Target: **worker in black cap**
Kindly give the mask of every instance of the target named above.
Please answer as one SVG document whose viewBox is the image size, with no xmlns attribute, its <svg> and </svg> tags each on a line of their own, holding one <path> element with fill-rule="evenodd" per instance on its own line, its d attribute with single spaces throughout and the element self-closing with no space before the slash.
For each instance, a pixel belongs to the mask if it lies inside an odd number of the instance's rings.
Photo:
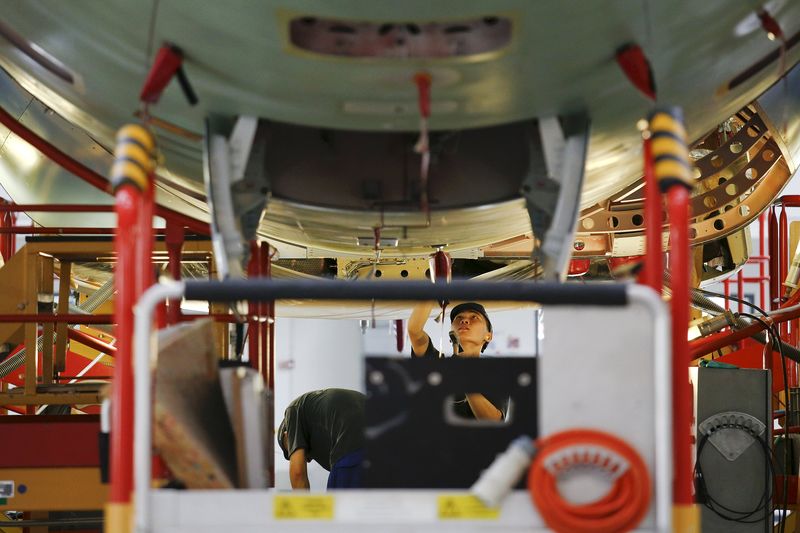
<svg viewBox="0 0 800 533">
<path fill-rule="evenodd" d="M 475 302 L 466 302 L 455 306 L 450 313 L 451 322 L 450 337 L 454 347 L 453 357 L 479 357 L 492 339 L 492 325 L 484 306 Z M 475 392 L 465 393 L 463 399 L 457 399 L 454 407 L 456 414 L 462 417 L 484 420 L 504 420 L 509 398 L 488 398 L 483 394 Z M 429 335 L 424 331 L 424 327 L 436 302 L 431 301 L 418 304 L 414 309 L 408 321 L 408 331 L 411 342 L 413 355 L 419 357 L 439 358 L 443 356 L 434 346 Z"/>
</svg>

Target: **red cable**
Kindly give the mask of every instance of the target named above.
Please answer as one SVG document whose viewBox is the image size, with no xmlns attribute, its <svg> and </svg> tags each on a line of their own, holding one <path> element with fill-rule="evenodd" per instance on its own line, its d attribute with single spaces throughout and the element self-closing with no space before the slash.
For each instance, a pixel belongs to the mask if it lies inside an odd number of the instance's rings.
<svg viewBox="0 0 800 533">
<path fill-rule="evenodd" d="M 648 511 L 651 497 L 651 479 L 646 466 L 640 455 L 626 442 L 610 434 L 594 430 L 575 430 L 564 431 L 537 441 L 538 452 L 529 470 L 528 487 L 534 504 L 548 527 L 559 533 L 572 533 L 578 531 L 589 533 L 611 533 L 631 530 L 637 527 Z M 559 472 L 565 472 L 576 466 L 592 466 L 613 474 L 618 468 L 610 454 L 578 452 L 588 446 L 605 449 L 628 462 L 627 470 L 617 478 L 609 492 L 597 501 L 576 505 L 563 499 L 557 485 Z M 572 455 L 565 456 L 556 466 L 556 475 L 547 467 L 547 459 L 554 454 L 573 448 L 577 448 Z"/>
<path fill-rule="evenodd" d="M 426 119 L 430 117 L 430 90 L 432 79 L 431 75 L 426 72 L 418 72 L 413 79 L 417 87 L 418 93 L 418 103 L 421 116 Z"/>
</svg>

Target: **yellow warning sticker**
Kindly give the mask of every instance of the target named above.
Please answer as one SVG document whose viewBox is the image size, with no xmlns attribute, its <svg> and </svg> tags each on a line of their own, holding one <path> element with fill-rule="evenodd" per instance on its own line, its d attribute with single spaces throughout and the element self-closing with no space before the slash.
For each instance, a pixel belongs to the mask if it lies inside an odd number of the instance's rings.
<svg viewBox="0 0 800 533">
<path fill-rule="evenodd" d="M 332 520 L 334 515 L 334 497 L 331 495 L 275 495 L 273 502 L 274 519 L 297 520 Z"/>
<path fill-rule="evenodd" d="M 455 495 L 438 495 L 438 518 L 444 520 L 495 520 L 499 518 L 500 511 L 499 507 L 488 507 L 484 504 L 475 496 L 462 494 Z"/>
</svg>

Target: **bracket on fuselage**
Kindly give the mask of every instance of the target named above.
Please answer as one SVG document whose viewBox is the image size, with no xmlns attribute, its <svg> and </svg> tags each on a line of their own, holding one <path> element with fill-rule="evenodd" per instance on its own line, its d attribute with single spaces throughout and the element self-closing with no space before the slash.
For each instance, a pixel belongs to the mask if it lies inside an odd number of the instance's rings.
<svg viewBox="0 0 800 533">
<path fill-rule="evenodd" d="M 590 121 L 584 113 L 561 117 L 549 117 L 539 118 L 530 135 L 530 148 L 529 169 L 522 182 L 521 194 L 525 199 L 534 237 L 540 244 L 534 248 L 531 260 L 542 265 L 543 277 L 547 279 L 563 279 L 571 256 L 576 221 L 579 214 L 580 200 L 584 174 L 590 129 Z"/>
<path fill-rule="evenodd" d="M 219 278 L 243 278 L 249 255 L 248 241 L 254 239 L 265 208 L 270 190 L 270 179 L 265 166 L 265 144 L 263 140 L 264 133 L 257 118 L 248 116 L 238 117 L 232 124 L 228 118 L 216 117 L 207 117 L 203 165 L 205 186 L 212 217 L 212 241 Z"/>
</svg>

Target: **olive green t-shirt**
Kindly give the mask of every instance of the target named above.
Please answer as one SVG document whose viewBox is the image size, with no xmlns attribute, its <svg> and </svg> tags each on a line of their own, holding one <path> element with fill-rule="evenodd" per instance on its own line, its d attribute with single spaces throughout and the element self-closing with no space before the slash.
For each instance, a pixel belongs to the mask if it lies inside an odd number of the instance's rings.
<svg viewBox="0 0 800 533">
<path fill-rule="evenodd" d="M 359 392 L 343 389 L 324 389 L 303 394 L 289 404 L 285 412 L 283 428 L 288 432 L 288 449 L 283 451 L 287 459 L 298 449 L 304 449 L 308 460 L 314 460 L 329 472 L 333 464 L 345 455 L 362 448 L 364 444 L 365 410 L 365 395 Z"/>
</svg>

